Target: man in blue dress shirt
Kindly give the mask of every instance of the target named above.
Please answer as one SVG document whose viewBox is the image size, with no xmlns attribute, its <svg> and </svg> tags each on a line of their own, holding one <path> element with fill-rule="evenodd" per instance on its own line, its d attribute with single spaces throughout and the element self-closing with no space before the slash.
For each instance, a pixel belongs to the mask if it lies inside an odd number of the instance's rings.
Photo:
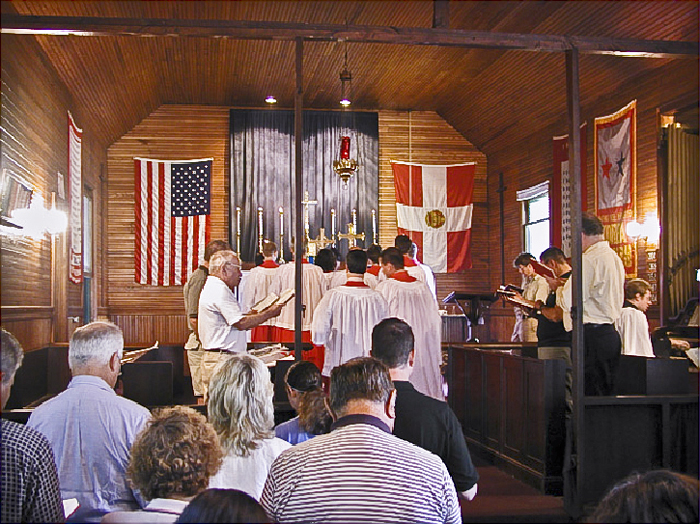
<svg viewBox="0 0 700 524">
<path fill-rule="evenodd" d="M 123 348 L 123 336 L 119 326 L 106 322 L 94 322 L 77 329 L 72 335 L 69 346 L 68 359 L 73 378 L 64 392 L 40 405 L 29 418 L 28 425 L 46 436 L 56 456 L 62 499 L 76 498 L 81 505 L 71 520 L 82 522 L 99 521 L 102 515 L 115 510 L 139 509 L 139 504 L 127 482 L 126 473 L 130 449 L 136 435 L 150 418 L 149 410 L 131 401 L 118 396 L 113 389 L 120 371 Z"/>
</svg>

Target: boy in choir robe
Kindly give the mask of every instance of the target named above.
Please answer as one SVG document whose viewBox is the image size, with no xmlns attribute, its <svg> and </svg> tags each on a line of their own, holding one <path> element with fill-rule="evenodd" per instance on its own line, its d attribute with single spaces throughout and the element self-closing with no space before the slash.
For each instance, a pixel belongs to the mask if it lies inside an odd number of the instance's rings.
<svg viewBox="0 0 700 524">
<path fill-rule="evenodd" d="M 314 260 L 314 264 L 322 268 L 326 284 L 324 292 L 328 290 L 345 284 L 347 277 L 346 271 L 338 269 L 338 263 L 336 255 L 332 249 L 324 248 L 319 250 Z"/>
<path fill-rule="evenodd" d="M 261 264 L 251 269 L 247 277 L 247 281 L 242 296 L 242 305 L 245 312 L 250 311 L 255 304 L 269 295 L 279 266 L 275 261 L 278 254 L 278 250 L 276 244 L 266 239 L 263 243 L 263 260 Z M 251 330 L 251 342 L 270 342 L 274 341 L 274 329 L 275 319 L 270 319 L 261 325 L 256 327 Z"/>
<path fill-rule="evenodd" d="M 368 264 L 366 271 L 363 278 L 365 284 L 369 286 L 370 288 L 375 289 L 379 281 L 379 276 L 381 273 L 381 265 L 379 262 L 379 258 L 381 254 L 381 247 L 377 244 L 371 244 L 367 250 Z"/>
<path fill-rule="evenodd" d="M 648 322 L 645 314 L 651 303 L 651 286 L 644 279 L 632 279 L 625 284 L 625 298 L 621 315 L 615 322 L 615 327 L 619 333 L 622 341 L 622 354 L 647 357 L 655 357 L 650 337 Z"/>
<path fill-rule="evenodd" d="M 408 274 L 427 285 L 426 280 L 426 274 L 409 253 L 412 249 L 414 244 L 410 238 L 406 235 L 397 235 L 395 238 L 395 248 L 398 249 L 403 257 L 404 268 Z"/>
<path fill-rule="evenodd" d="M 322 268 L 309 262 L 305 257 L 308 247 L 307 242 L 304 238 L 298 251 L 302 257 L 302 297 L 305 308 L 302 314 L 302 342 L 312 343 L 311 330 L 314 310 L 320 301 L 326 289 L 325 279 Z M 290 300 L 283 308 L 281 313 L 276 320 L 274 340 L 278 342 L 293 342 L 295 337 L 295 300 Z M 291 262 L 280 266 L 276 271 L 272 292 L 279 294 L 285 290 L 295 288 L 295 263 Z M 321 345 L 303 353 L 303 359 L 313 362 L 319 369 L 323 369 L 324 349 Z M 292 254 L 296 256 L 295 246 L 293 241 L 292 246 Z"/>
<path fill-rule="evenodd" d="M 442 361 L 441 344 L 442 324 L 436 299 L 425 284 L 408 274 L 403 264 L 404 260 L 403 256 L 397 248 L 386 248 L 381 255 L 382 270 L 388 279 L 379 283 L 377 289 L 389 303 L 389 316 L 400 318 L 412 326 L 415 337 L 415 365 L 409 380 L 420 393 L 444 401 L 442 378 L 440 366 Z"/>
<path fill-rule="evenodd" d="M 312 330 L 313 344 L 325 345 L 325 357 L 322 372 L 323 377 L 330 377 L 331 370 L 353 358 L 369 356 L 371 348 L 371 333 L 375 325 L 388 316 L 388 304 L 382 295 L 365 284 L 363 278 L 367 264 L 367 255 L 362 249 L 351 249 L 346 258 L 348 282 L 327 292 L 314 311 Z"/>
</svg>

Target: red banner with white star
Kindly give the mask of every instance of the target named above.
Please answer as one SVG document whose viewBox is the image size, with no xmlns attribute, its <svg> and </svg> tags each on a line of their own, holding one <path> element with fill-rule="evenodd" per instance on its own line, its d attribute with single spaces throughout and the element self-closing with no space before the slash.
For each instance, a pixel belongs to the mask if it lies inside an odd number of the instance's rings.
<svg viewBox="0 0 700 524">
<path fill-rule="evenodd" d="M 636 240 L 628 238 L 626 234 L 626 223 L 636 219 L 636 100 L 632 100 L 628 105 L 611 115 L 595 119 L 594 138 L 594 156 L 595 210 L 605 227 L 605 238 L 622 259 L 628 277 L 636 276 L 637 265 L 636 248 Z"/>
</svg>

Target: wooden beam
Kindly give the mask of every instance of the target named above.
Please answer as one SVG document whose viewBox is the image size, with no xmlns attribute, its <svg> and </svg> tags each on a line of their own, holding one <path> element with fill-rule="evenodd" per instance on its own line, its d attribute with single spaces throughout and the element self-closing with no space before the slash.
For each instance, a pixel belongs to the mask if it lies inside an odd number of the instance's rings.
<svg viewBox="0 0 700 524">
<path fill-rule="evenodd" d="M 501 33 L 440 28 L 419 28 L 376 26 L 357 26 L 250 21 L 148 19 L 48 16 L 31 16 L 4 14 L 1 21 L 3 34 L 37 34 L 99 36 L 131 36 L 152 37 L 157 36 L 281 40 L 291 41 L 300 38 L 310 41 L 346 41 L 362 43 L 380 43 L 410 45 L 425 45 L 551 52 L 562 52 L 576 48 L 579 53 L 655 58 L 682 57 L 697 57 L 699 53 L 698 42 L 639 40 L 552 35 Z"/>
<path fill-rule="evenodd" d="M 449 0 L 433 0 L 433 28 L 449 28 Z"/>
</svg>

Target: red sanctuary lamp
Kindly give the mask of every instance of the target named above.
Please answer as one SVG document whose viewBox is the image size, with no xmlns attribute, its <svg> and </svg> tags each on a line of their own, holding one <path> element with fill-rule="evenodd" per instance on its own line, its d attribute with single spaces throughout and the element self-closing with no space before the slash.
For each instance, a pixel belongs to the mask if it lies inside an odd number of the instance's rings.
<svg viewBox="0 0 700 524">
<path fill-rule="evenodd" d="M 350 158 L 350 136 L 342 136 L 341 138 L 339 154 L 339 159 L 333 161 L 333 169 L 343 182 L 343 187 L 347 189 L 348 182 L 355 172 L 358 166 L 357 161 Z"/>
</svg>

